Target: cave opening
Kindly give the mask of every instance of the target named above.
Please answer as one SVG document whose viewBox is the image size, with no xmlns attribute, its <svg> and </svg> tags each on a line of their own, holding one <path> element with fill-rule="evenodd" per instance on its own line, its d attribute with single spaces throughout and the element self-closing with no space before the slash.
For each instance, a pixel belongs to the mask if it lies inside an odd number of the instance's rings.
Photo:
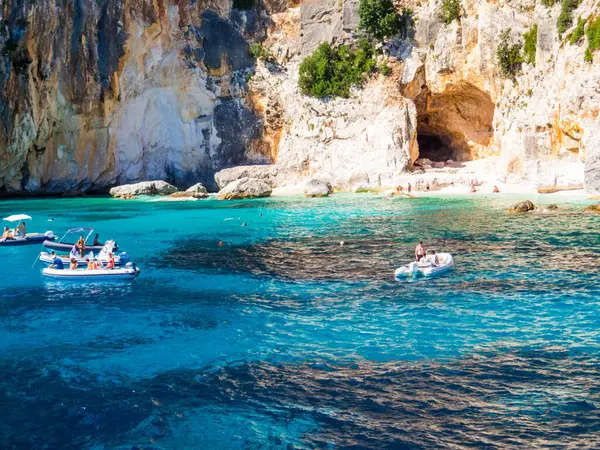
<svg viewBox="0 0 600 450">
<path fill-rule="evenodd" d="M 448 140 L 440 136 L 417 133 L 417 141 L 419 149 L 419 158 L 426 158 L 432 161 L 438 161 L 445 162 L 448 160 L 457 158 Z"/>
<path fill-rule="evenodd" d="M 455 84 L 448 84 L 442 92 L 436 93 L 431 93 L 425 83 L 415 101 L 417 108 L 417 133 L 418 157 L 437 162 L 446 162 L 450 160 L 459 162 L 482 158 L 488 155 L 493 136 L 493 121 L 495 106 L 488 93 L 467 82 Z"/>
</svg>

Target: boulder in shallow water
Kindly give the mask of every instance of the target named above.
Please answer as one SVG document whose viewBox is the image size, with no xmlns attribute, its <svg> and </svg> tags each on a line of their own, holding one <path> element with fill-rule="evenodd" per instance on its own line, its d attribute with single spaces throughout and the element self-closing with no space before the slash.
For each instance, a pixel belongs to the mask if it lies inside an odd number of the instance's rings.
<svg viewBox="0 0 600 450">
<path fill-rule="evenodd" d="M 597 204 L 588 206 L 582 211 L 587 212 L 600 213 L 600 203 Z"/>
<path fill-rule="evenodd" d="M 552 204 L 548 205 L 547 209 L 550 210 L 557 210 L 558 208 L 559 207 L 555 204 Z"/>
<path fill-rule="evenodd" d="M 274 179 L 277 174 L 277 170 L 274 165 L 252 165 L 248 166 L 238 166 L 221 170 L 215 174 L 215 181 L 221 190 L 231 183 L 243 178 L 260 179 L 272 185 Z"/>
<path fill-rule="evenodd" d="M 124 185 L 115 187 L 110 190 L 110 196 L 122 198 L 126 195 L 169 195 L 177 192 L 177 188 L 174 186 L 162 180 L 156 180 Z"/>
<path fill-rule="evenodd" d="M 185 191 L 181 192 L 177 192 L 171 195 L 171 197 L 176 198 L 188 198 L 203 199 L 209 197 L 208 193 L 206 189 L 202 183 L 197 183 L 189 188 Z"/>
<path fill-rule="evenodd" d="M 218 198 L 224 200 L 246 199 L 253 198 L 268 197 L 271 195 L 272 191 L 271 185 L 261 179 L 253 178 L 242 178 L 230 183 L 224 188 L 219 191 Z"/>
<path fill-rule="evenodd" d="M 527 200 L 527 201 L 520 202 L 516 204 L 509 209 L 509 212 L 514 213 L 520 213 L 532 211 L 536 210 L 537 208 L 531 201 Z"/>
<path fill-rule="evenodd" d="M 320 180 L 316 179 L 310 179 L 306 184 L 304 190 L 304 195 L 307 197 L 326 197 L 330 195 L 333 191 L 331 184 L 325 181 Z"/>
</svg>

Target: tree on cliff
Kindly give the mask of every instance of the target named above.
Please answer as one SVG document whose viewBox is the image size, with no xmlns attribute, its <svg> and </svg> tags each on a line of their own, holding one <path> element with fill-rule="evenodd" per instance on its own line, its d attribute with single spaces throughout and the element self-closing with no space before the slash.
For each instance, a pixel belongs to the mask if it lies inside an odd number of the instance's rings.
<svg viewBox="0 0 600 450">
<path fill-rule="evenodd" d="M 360 0 L 359 9 L 359 28 L 365 31 L 372 36 L 379 40 L 383 40 L 387 37 L 390 37 L 402 32 L 405 21 L 395 10 L 392 0 Z M 407 33 L 403 33 L 405 37 Z"/>
</svg>

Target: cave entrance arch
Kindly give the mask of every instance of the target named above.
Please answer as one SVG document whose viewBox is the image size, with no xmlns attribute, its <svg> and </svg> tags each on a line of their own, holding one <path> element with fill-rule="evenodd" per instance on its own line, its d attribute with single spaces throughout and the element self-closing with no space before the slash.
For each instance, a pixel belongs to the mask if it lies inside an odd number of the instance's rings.
<svg viewBox="0 0 600 450">
<path fill-rule="evenodd" d="M 495 106 L 488 93 L 467 82 L 455 84 L 448 84 L 442 93 L 430 93 L 426 88 L 415 101 L 417 108 L 417 139 L 419 150 L 419 158 L 426 158 L 432 161 L 466 161 L 483 157 L 493 137 L 493 120 Z"/>
</svg>

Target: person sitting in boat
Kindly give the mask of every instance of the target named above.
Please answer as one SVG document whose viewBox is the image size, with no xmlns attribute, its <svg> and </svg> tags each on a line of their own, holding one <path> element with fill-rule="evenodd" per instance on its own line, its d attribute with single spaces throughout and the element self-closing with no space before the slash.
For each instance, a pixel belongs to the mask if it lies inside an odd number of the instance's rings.
<svg viewBox="0 0 600 450">
<path fill-rule="evenodd" d="M 99 241 L 99 234 L 96 234 L 93 241 L 93 246 L 100 246 L 104 245 Z"/>
<path fill-rule="evenodd" d="M 109 258 L 107 264 L 105 268 L 108 269 L 114 269 L 115 267 L 115 260 L 112 252 L 109 252 Z"/>
<path fill-rule="evenodd" d="M 417 262 L 419 262 L 422 258 L 426 256 L 426 250 L 424 246 L 422 241 L 420 241 L 415 250 L 415 257 Z"/>
<path fill-rule="evenodd" d="M 77 262 L 76 258 L 71 258 L 70 263 L 70 270 L 77 270 L 78 266 L 78 262 Z"/>
<path fill-rule="evenodd" d="M 439 266 L 440 262 L 439 261 L 438 255 L 437 255 L 435 250 L 431 250 L 428 256 L 427 255 L 427 260 L 435 267 Z"/>
<path fill-rule="evenodd" d="M 93 270 L 97 270 L 101 267 L 98 262 L 96 258 L 94 258 L 92 262 L 92 268 Z"/>
<path fill-rule="evenodd" d="M 89 260 L 91 259 L 87 258 L 85 260 L 87 264 L 87 269 L 89 270 L 93 270 L 93 263 Z"/>
<path fill-rule="evenodd" d="M 82 258 L 84 256 L 85 248 L 85 241 L 82 235 L 80 235 L 80 237 L 76 244 L 77 247 Z"/>
<path fill-rule="evenodd" d="M 25 221 L 21 221 L 21 222 L 18 228 L 19 230 L 19 234 L 23 237 L 27 236 L 26 235 L 26 225 Z"/>
<path fill-rule="evenodd" d="M 62 260 L 58 257 L 56 257 L 53 262 L 53 264 L 49 267 L 52 269 L 64 270 L 64 265 Z"/>
<path fill-rule="evenodd" d="M 4 228 L 4 232 L 1 239 L 0 239 L 1 241 L 5 241 L 10 239 L 14 239 L 13 234 L 9 228 L 10 227 L 5 226 Z"/>
</svg>

